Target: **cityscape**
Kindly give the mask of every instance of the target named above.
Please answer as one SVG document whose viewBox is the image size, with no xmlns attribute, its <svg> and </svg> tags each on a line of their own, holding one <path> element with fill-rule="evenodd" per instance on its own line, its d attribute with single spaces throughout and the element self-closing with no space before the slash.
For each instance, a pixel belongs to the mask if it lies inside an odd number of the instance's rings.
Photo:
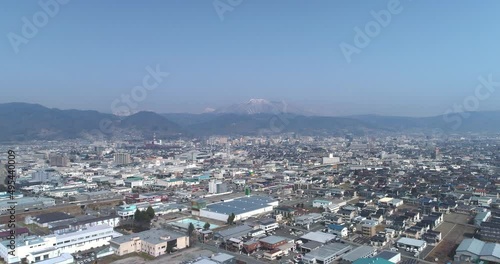
<svg viewBox="0 0 500 264">
<path fill-rule="evenodd" d="M 459 1 L 452 3 L 402 0 L 308 1 L 221 0 L 207 1 L 95 1 L 42 0 L 5 2 L 1 11 L 0 35 L 5 35 L 0 50 L 0 243 L 0 264 L 431 264 L 500 263 L 500 108 L 498 64 L 498 1 Z"/>
</svg>

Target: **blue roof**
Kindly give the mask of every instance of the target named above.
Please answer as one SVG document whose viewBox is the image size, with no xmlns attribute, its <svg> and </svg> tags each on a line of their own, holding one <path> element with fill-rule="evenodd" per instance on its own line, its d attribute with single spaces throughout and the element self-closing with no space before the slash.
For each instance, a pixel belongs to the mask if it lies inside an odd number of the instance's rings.
<svg viewBox="0 0 500 264">
<path fill-rule="evenodd" d="M 389 261 L 382 258 L 362 258 L 353 262 L 353 264 L 393 264 L 393 263 Z"/>
<path fill-rule="evenodd" d="M 340 231 L 344 229 L 346 227 L 342 225 L 333 224 L 329 224 L 328 227 L 328 228 L 333 230 Z"/>
</svg>

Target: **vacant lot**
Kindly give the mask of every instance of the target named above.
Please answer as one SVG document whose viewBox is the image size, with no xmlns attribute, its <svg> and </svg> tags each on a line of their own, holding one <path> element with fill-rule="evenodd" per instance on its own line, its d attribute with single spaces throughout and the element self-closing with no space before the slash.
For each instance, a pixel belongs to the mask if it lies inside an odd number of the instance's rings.
<svg viewBox="0 0 500 264">
<path fill-rule="evenodd" d="M 426 258 L 427 261 L 435 262 L 435 258 L 439 258 L 438 259 L 437 263 L 447 263 L 445 262 L 451 259 L 453 252 L 463 239 L 471 236 L 475 231 L 475 227 L 471 226 L 467 224 L 470 216 L 461 214 L 450 214 L 445 216 L 445 220 L 440 226 L 436 228 L 436 231 L 440 231 L 442 234 L 442 240 L 430 254 Z"/>
</svg>

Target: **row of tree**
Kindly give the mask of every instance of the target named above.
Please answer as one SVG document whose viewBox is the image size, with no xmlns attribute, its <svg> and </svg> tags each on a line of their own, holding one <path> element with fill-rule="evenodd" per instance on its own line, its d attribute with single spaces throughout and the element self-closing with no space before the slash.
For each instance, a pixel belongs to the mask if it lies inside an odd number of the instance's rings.
<svg viewBox="0 0 500 264">
<path fill-rule="evenodd" d="M 154 209 L 150 206 L 144 211 L 142 211 L 138 209 L 136 211 L 134 214 L 134 223 L 141 226 L 147 226 L 149 227 L 151 223 L 151 220 L 155 217 L 155 213 Z"/>
</svg>

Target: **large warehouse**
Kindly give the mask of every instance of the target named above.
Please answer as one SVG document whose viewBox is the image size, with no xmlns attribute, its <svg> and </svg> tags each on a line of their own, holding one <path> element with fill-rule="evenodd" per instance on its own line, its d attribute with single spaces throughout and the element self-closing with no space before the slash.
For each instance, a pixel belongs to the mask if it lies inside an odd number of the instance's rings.
<svg viewBox="0 0 500 264">
<path fill-rule="evenodd" d="M 238 198 L 208 205 L 204 208 L 200 209 L 200 214 L 198 216 L 221 221 L 227 221 L 228 217 L 233 213 L 235 214 L 235 221 L 246 219 L 253 216 L 264 213 L 268 212 L 272 212 L 274 207 L 279 205 L 277 201 L 268 197 L 258 196 L 246 196 L 244 197 Z"/>
</svg>

